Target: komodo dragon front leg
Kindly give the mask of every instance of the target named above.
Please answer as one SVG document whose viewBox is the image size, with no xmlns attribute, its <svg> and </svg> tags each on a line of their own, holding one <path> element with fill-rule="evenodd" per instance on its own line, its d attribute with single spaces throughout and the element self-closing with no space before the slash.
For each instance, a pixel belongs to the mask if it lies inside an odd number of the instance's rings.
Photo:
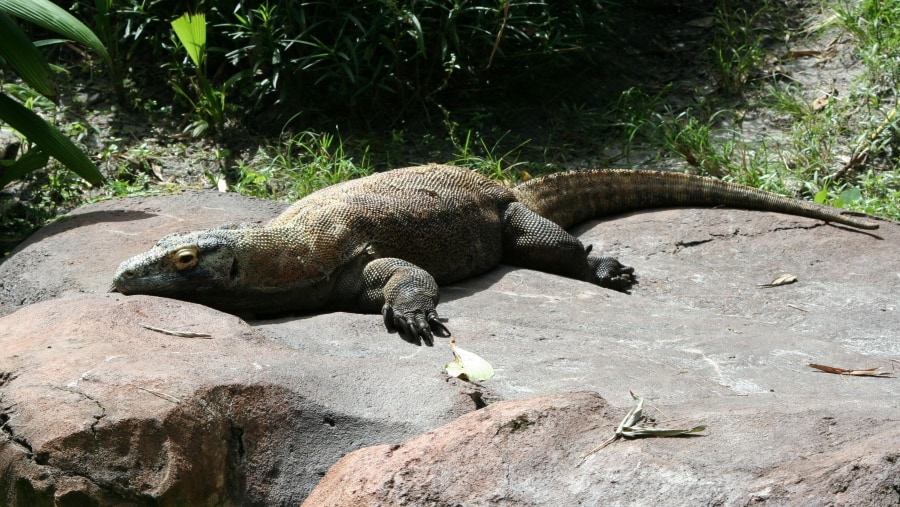
<svg viewBox="0 0 900 507">
<path fill-rule="evenodd" d="M 576 238 L 554 223 L 536 214 L 520 203 L 509 203 L 503 214 L 502 245 L 504 263 L 561 275 L 618 290 L 624 290 L 635 281 L 632 267 L 622 265 L 615 258 L 590 255 L 591 246 L 586 247 Z M 381 311 L 388 332 L 398 332 L 404 340 L 414 343 L 433 344 L 433 334 L 450 337 L 450 332 L 441 322 L 435 309 L 439 299 L 439 286 L 427 271 L 409 262 L 395 258 L 378 258 L 365 263 L 361 277 L 350 276 L 345 280 L 356 287 L 348 288 L 348 292 L 359 294 L 358 307 L 364 311 Z M 340 287 L 337 292 L 345 292 Z"/>
<path fill-rule="evenodd" d="M 503 215 L 503 263 L 548 272 L 596 284 L 606 288 L 624 290 L 635 282 L 634 269 L 620 263 L 612 257 L 603 257 L 590 254 L 592 245 L 585 247 L 582 242 L 553 222 L 538 215 L 519 202 L 509 204 Z"/>
<path fill-rule="evenodd" d="M 439 291 L 438 284 L 428 272 L 413 264 L 397 258 L 380 258 L 368 262 L 362 271 L 360 294 L 358 307 L 366 311 L 381 312 L 385 326 L 389 332 L 398 332 L 404 340 L 417 344 L 423 342 L 427 345 L 433 345 L 433 334 L 440 336 L 450 336 L 450 332 L 441 321 L 436 311 L 436 306 L 439 300 Z"/>
</svg>

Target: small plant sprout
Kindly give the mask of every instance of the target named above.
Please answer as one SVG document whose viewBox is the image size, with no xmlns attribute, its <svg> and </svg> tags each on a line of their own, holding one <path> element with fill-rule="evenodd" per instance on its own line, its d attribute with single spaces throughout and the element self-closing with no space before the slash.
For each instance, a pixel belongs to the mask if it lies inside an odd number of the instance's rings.
<svg viewBox="0 0 900 507">
<path fill-rule="evenodd" d="M 207 77 L 206 68 L 206 18 L 204 14 L 192 14 L 186 13 L 171 23 L 174 31 L 179 41 L 184 47 L 196 70 L 196 76 L 197 100 L 192 99 L 191 95 L 176 84 L 173 89 L 191 104 L 199 118 L 188 127 L 191 131 L 192 136 L 196 137 L 201 135 L 211 128 L 219 128 L 225 123 L 226 95 L 225 90 L 232 84 L 227 81 L 221 90 L 213 88 Z"/>
</svg>

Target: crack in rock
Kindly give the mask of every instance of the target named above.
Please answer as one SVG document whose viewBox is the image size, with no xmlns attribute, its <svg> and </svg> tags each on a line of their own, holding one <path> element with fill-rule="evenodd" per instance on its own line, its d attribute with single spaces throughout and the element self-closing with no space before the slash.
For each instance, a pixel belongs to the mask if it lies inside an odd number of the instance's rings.
<svg viewBox="0 0 900 507">
<path fill-rule="evenodd" d="M 33 454 L 33 450 L 31 446 L 25 438 L 20 436 L 17 436 L 9 423 L 12 418 L 12 406 L 8 407 L 3 407 L 2 411 L 0 411 L 0 430 L 13 442 L 19 445 L 25 449 L 30 458 Z"/>
</svg>

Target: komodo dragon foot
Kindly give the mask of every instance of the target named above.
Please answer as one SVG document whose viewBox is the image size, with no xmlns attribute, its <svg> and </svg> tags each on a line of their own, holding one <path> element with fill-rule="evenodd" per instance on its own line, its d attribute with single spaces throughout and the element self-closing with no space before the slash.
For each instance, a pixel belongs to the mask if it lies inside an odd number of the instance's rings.
<svg viewBox="0 0 900 507">
<path fill-rule="evenodd" d="M 397 332 L 406 341 L 418 345 L 422 343 L 428 346 L 433 346 L 433 335 L 448 337 L 452 334 L 441 321 L 435 310 L 421 311 L 401 311 L 386 303 L 382 309 L 382 314 L 385 326 L 390 333 Z"/>
<path fill-rule="evenodd" d="M 625 291 L 632 285 L 637 282 L 633 267 L 624 265 L 614 258 L 610 257 L 602 257 L 590 255 L 587 260 L 590 268 L 592 277 L 590 281 L 602 287 L 620 291 Z"/>
</svg>

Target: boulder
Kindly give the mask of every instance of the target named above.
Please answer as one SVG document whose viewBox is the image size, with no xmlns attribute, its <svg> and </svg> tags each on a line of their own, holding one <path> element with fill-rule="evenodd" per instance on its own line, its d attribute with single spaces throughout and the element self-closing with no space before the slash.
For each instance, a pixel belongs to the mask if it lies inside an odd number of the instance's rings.
<svg viewBox="0 0 900 507">
<path fill-rule="evenodd" d="M 764 471 L 732 455 L 728 463 L 729 449 L 746 448 L 748 443 L 764 449 L 771 437 L 721 419 L 710 408 L 679 412 L 668 416 L 706 417 L 720 420 L 706 437 L 693 435 L 677 438 L 620 440 L 603 447 L 623 415 L 594 392 L 570 392 L 499 402 L 401 444 L 371 446 L 342 457 L 302 505 L 308 507 L 422 506 L 655 505 L 742 505 L 756 503 L 823 505 L 896 505 L 900 467 L 896 450 L 885 451 L 884 442 L 900 442 L 900 426 L 884 425 L 872 436 L 833 448 L 834 421 L 819 410 L 803 415 L 819 427 L 829 429 L 811 437 L 805 429 L 795 430 L 798 418 L 784 415 L 766 423 L 784 425 L 779 439 L 795 457 Z M 728 403 L 716 406 L 727 411 Z M 791 442 L 787 437 L 802 437 Z"/>
<path fill-rule="evenodd" d="M 480 386 L 446 377 L 442 367 L 453 358 L 445 339 L 431 348 L 414 346 L 384 332 L 379 315 L 328 313 L 251 322 L 198 305 L 160 298 L 106 293 L 117 264 L 169 233 L 240 221 L 265 222 L 285 205 L 206 191 L 176 196 L 132 198 L 93 204 L 40 231 L 0 266 L 0 418 L 0 504 L 295 505 L 303 501 L 339 457 L 368 446 L 381 446 L 348 455 L 312 497 L 391 503 L 399 498 L 434 499 L 434 505 L 539 504 L 549 497 L 582 504 L 605 503 L 802 503 L 825 494 L 828 504 L 900 503 L 897 378 L 839 376 L 811 369 L 808 362 L 848 368 L 891 367 L 900 354 L 897 326 L 900 295 L 900 226 L 885 220 L 879 230 L 866 232 L 773 213 L 685 208 L 636 213 L 578 227 L 582 239 L 636 267 L 640 282 L 629 295 L 539 272 L 502 266 L 480 277 L 442 288 L 441 312 L 459 345 L 492 362 L 497 375 Z M 644 396 L 662 426 L 707 424 L 703 437 L 619 441 L 573 466 L 609 435 L 633 403 L 628 390 Z M 449 466 L 495 485 L 453 488 L 434 478 Z M 527 448 L 529 466 L 506 464 L 503 482 L 485 475 L 512 447 Z M 330 497 L 347 483 L 342 469 L 367 480 L 352 482 L 364 496 Z M 534 423 L 487 438 L 519 414 Z M 791 285 L 761 288 L 784 272 L 798 277 Z M 472 435 L 471 444 L 434 440 L 447 434 Z M 359 475 L 360 459 L 368 460 L 370 473 Z M 207 334 L 177 336 L 159 330 Z M 382 491 L 391 476 L 395 492 Z"/>
</svg>

